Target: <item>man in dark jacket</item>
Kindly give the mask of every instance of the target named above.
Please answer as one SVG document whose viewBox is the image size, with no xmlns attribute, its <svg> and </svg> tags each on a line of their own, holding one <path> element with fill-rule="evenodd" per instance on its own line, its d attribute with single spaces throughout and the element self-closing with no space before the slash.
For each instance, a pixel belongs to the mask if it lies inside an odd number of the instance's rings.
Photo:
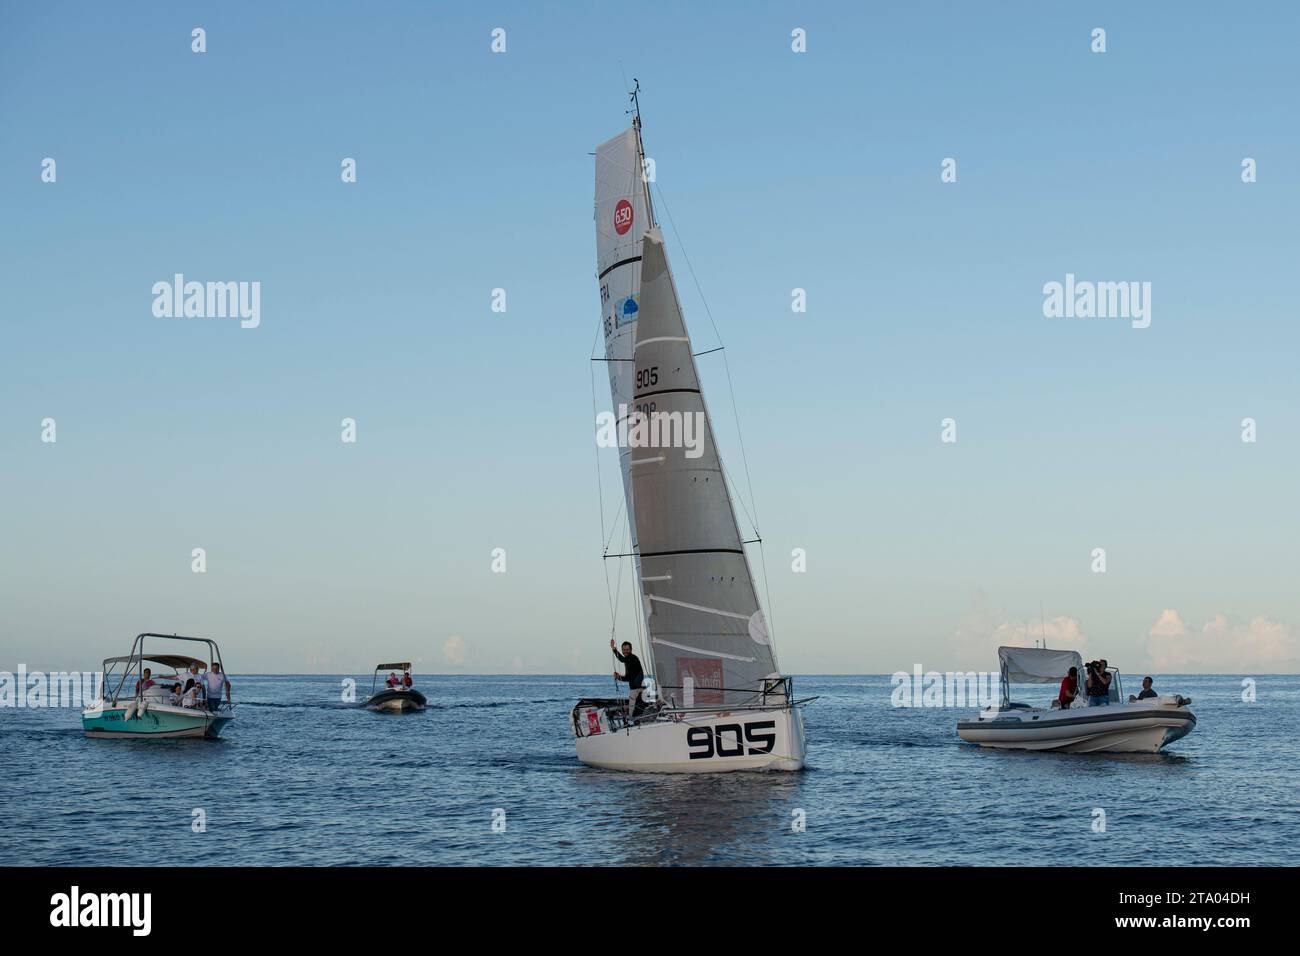
<svg viewBox="0 0 1300 956">
<path fill-rule="evenodd" d="M 625 666 L 627 676 L 621 675 L 615 670 L 614 675 L 615 680 L 625 680 L 629 686 L 629 718 L 634 719 L 644 707 L 641 701 L 644 674 L 643 669 L 638 657 L 633 653 L 631 643 L 625 641 L 622 645 L 622 654 L 615 646 L 615 641 L 611 638 L 610 646 L 617 660 Z"/>
</svg>

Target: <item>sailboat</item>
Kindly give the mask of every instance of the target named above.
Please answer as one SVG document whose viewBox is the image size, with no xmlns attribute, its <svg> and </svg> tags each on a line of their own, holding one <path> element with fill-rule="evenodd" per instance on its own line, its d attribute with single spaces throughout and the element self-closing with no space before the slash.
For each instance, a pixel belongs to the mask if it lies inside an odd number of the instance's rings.
<svg viewBox="0 0 1300 956">
<path fill-rule="evenodd" d="M 689 336 L 648 187 L 638 97 L 633 90 L 632 126 L 596 148 L 595 222 L 606 363 L 615 413 L 631 435 L 650 421 L 699 423 L 694 446 L 669 443 L 647 448 L 620 441 L 620 464 L 630 536 L 632 559 L 641 629 L 649 649 L 651 704 L 633 714 L 626 698 L 586 698 L 571 711 L 578 758 L 585 764 L 606 769 L 657 772 L 712 772 L 742 770 L 800 770 L 806 754 L 801 700 L 795 700 L 791 678 L 780 673 L 713 434 Z"/>
</svg>

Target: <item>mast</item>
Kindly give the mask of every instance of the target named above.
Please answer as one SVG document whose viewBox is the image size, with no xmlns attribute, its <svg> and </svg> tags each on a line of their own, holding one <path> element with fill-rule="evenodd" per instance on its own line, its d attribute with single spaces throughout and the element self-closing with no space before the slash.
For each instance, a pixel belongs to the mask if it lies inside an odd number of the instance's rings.
<svg viewBox="0 0 1300 956">
<path fill-rule="evenodd" d="M 649 620 L 651 609 L 647 600 L 642 573 L 633 507 L 629 507 L 627 515 L 633 552 L 633 586 L 637 600 L 637 633 L 639 649 L 649 662 L 650 672 L 656 679 L 652 639 Z M 632 124 L 636 146 L 637 166 L 649 227 L 654 228 L 657 224 L 648 178 L 639 101 L 639 78 L 634 77 L 634 88 L 628 93 L 632 108 Z M 631 506 L 633 500 L 632 482 L 627 474 L 627 500 Z M 633 346 L 632 365 L 635 370 L 635 332 L 632 333 Z M 637 292 L 639 299 L 640 287 L 640 269 L 638 269 Z"/>
<path fill-rule="evenodd" d="M 657 225 L 657 219 L 654 212 L 653 203 L 646 174 L 646 159 L 642 131 L 642 123 L 639 105 L 639 79 L 634 77 L 634 89 L 628 93 L 632 103 L 633 125 L 636 140 L 638 163 L 648 217 L 651 227 Z"/>
<path fill-rule="evenodd" d="M 683 693 L 692 685 L 695 705 L 739 703 L 760 692 L 764 680 L 780 671 L 718 448 L 675 281 L 653 211 L 647 177 L 638 84 L 629 92 L 631 128 L 597 147 L 595 217 L 606 357 L 614 408 L 628 417 L 646 415 L 677 424 L 681 443 L 645 446 L 630 443 L 619 452 L 631 537 L 639 635 L 648 645 L 650 668 L 662 688 Z M 697 432 L 690 443 L 681 431 L 689 421 Z"/>
<path fill-rule="evenodd" d="M 643 237 L 653 222 L 645 170 L 645 157 L 640 135 L 639 85 L 629 92 L 631 126 L 595 148 L 595 209 L 597 276 L 601 301 L 605 362 L 608 373 L 613 413 L 632 408 L 635 389 L 635 334 L 639 313 Z M 632 585 L 636 600 L 637 643 L 644 658 L 646 651 L 646 616 L 630 470 L 630 448 L 619 448 L 619 463 L 625 498 L 630 547 L 628 555 L 610 555 L 606 547 L 605 559 L 630 557 L 632 561 Z"/>
</svg>

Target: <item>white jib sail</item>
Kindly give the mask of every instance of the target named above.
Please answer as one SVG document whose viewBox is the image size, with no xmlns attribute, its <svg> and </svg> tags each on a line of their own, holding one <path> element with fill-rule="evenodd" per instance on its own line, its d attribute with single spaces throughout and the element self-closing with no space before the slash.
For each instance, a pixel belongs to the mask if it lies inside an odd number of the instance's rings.
<svg viewBox="0 0 1300 956">
<path fill-rule="evenodd" d="M 654 228 L 643 238 L 640 313 L 635 336 L 634 410 L 646 416 L 646 437 L 659 446 L 634 448 L 630 466 L 644 605 L 655 670 L 660 684 L 680 702 L 691 686 L 694 705 L 740 704 L 762 689 L 763 680 L 777 673 L 777 665 L 721 465 L 681 309 L 659 229 Z"/>
</svg>

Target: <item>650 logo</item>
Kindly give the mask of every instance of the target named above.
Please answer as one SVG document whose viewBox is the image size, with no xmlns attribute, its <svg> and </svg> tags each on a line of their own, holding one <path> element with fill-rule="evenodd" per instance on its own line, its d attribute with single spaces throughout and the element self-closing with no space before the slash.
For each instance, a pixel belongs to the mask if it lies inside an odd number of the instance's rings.
<svg viewBox="0 0 1300 956">
<path fill-rule="evenodd" d="M 625 199 L 621 199 L 616 205 L 613 218 L 613 223 L 617 234 L 622 235 L 627 234 L 633 223 L 634 213 L 633 206 Z"/>
<path fill-rule="evenodd" d="M 717 757 L 731 757 L 772 753 L 776 741 L 775 720 L 767 720 L 738 724 L 692 727 L 687 730 L 687 741 L 690 759 L 707 759 Z"/>
</svg>

